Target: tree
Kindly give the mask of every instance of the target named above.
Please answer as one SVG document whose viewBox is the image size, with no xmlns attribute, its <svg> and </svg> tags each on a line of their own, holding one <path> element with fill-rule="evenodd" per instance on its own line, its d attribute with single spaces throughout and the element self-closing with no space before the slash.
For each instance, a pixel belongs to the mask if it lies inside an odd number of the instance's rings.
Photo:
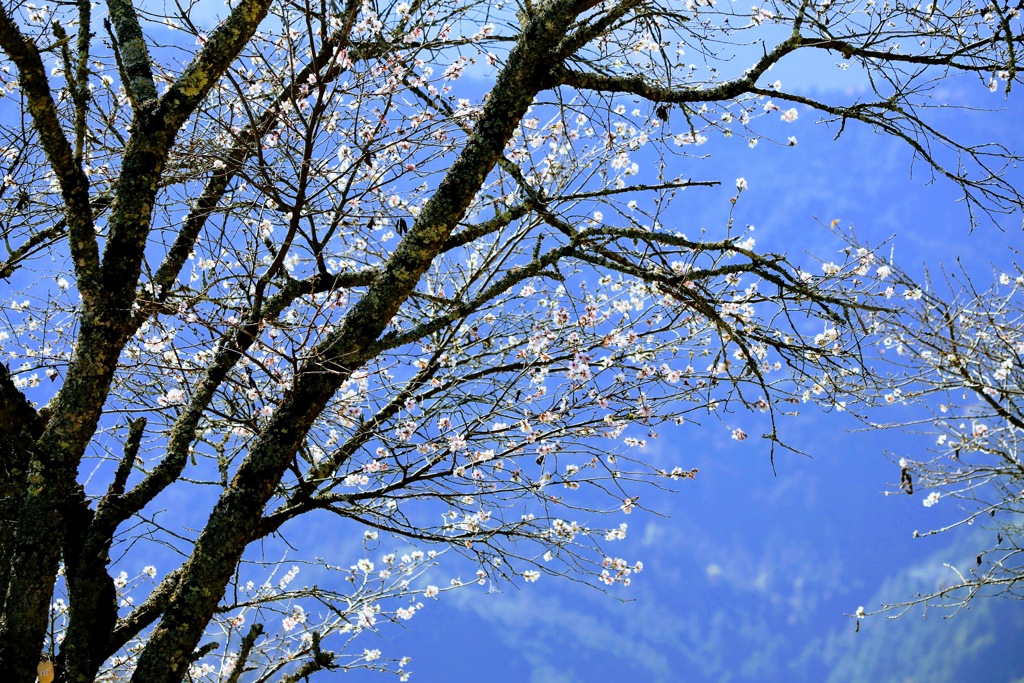
<svg viewBox="0 0 1024 683">
<path fill-rule="evenodd" d="M 641 568 L 604 551 L 626 528 L 588 521 L 638 506 L 637 486 L 693 477 L 694 471 L 643 461 L 636 448 L 663 423 L 719 420 L 740 440 L 747 438 L 732 411 L 766 412 L 769 445 L 779 442 L 776 421 L 805 395 L 832 404 L 828 380 L 859 371 L 857 342 L 876 309 L 875 256 L 861 250 L 812 274 L 778 254 L 761 254 L 731 213 L 747 183 L 721 197 L 715 180 L 694 180 L 695 148 L 713 135 L 768 142 L 804 111 L 839 124 L 864 123 L 906 141 L 925 163 L 960 186 L 971 207 L 1010 211 L 1021 199 L 998 173 L 1013 157 L 999 146 L 959 144 L 926 120 L 930 90 L 957 74 L 1007 87 L 1016 79 L 1019 14 L 1012 6 L 777 3 L 740 14 L 708 3 L 560 0 L 510 7 L 501 2 L 328 3 L 231 0 L 222 21 L 196 3 L 164 17 L 120 0 L 108 0 L 102 22 L 88 1 L 51 8 L 10 4 L 0 14 L 0 47 L 4 52 L 4 276 L 18 292 L 6 313 L 15 335 L 0 382 L 3 397 L 0 664 L 4 680 L 28 680 L 44 650 L 53 653 L 60 681 L 300 678 L 322 669 L 375 663 L 374 651 L 348 659 L 320 647 L 324 639 L 351 637 L 386 616 L 403 619 L 439 589 L 410 582 L 433 558 L 423 550 L 356 563 L 331 586 L 292 588 L 290 569 L 274 586 L 255 574 L 287 571 L 258 550 L 307 514 L 332 515 L 402 542 L 462 552 L 479 564 L 481 575 L 534 580 L 544 571 L 615 584 Z M 828 103 L 768 81 L 770 67 L 806 54 L 812 63 L 860 70 L 873 88 L 866 97 Z M 115 559 L 146 542 L 181 553 L 180 567 L 128 578 Z M 722 226 L 707 234 L 674 207 L 702 191 L 722 204 Z M 207 505 L 199 532 L 156 515 L 172 494 Z M 384 599 L 412 597 L 411 605 L 392 609 Z M 274 613 L 288 615 L 281 629 L 266 626 Z"/>
<path fill-rule="evenodd" d="M 962 270 L 945 278 L 941 291 L 930 282 L 920 287 L 904 271 L 896 274 L 905 291 L 913 293 L 902 316 L 888 318 L 879 344 L 886 366 L 900 368 L 889 375 L 881 393 L 868 392 L 864 397 L 876 405 L 900 404 L 927 411 L 910 422 L 880 426 L 923 431 L 935 440 L 920 456 L 896 454 L 901 480 L 898 492 L 921 496 L 925 507 L 954 505 L 960 510 L 955 521 L 914 536 L 931 536 L 975 526 L 985 529 L 976 536 L 989 539 L 967 566 L 946 565 L 948 573 L 937 587 L 898 603 L 884 606 L 881 611 L 902 613 L 916 605 L 950 610 L 954 615 L 979 596 L 1021 597 L 1024 579 L 1022 514 L 1024 510 L 1024 464 L 1021 459 L 1020 434 L 1024 421 L 1020 401 L 1024 378 L 1021 354 L 1024 350 L 1024 329 L 1021 325 L 1021 288 L 1024 278 L 1019 270 L 1015 273 L 1000 273 L 994 286 L 981 291 Z M 953 294 L 941 297 L 942 290 Z"/>
</svg>

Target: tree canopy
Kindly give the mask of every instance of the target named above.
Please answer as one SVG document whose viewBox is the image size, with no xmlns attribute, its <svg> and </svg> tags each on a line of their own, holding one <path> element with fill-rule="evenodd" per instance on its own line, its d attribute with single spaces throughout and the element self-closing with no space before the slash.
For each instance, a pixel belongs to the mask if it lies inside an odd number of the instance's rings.
<svg viewBox="0 0 1024 683">
<path fill-rule="evenodd" d="M 766 457 L 781 440 L 776 424 L 803 401 L 842 407 L 838 388 L 864 373 L 859 343 L 885 319 L 892 268 L 869 249 L 849 248 L 845 261 L 804 265 L 761 250 L 733 214 L 747 181 L 701 177 L 701 145 L 711 136 L 734 138 L 739 145 L 796 144 L 793 125 L 819 116 L 836 127 L 864 125 L 904 141 L 934 174 L 960 189 L 975 218 L 1016 209 L 1021 198 L 1000 172 L 1016 158 L 997 144 L 959 142 L 930 110 L 944 81 L 963 77 L 1006 93 L 1017 79 L 1020 16 L 1015 6 L 977 3 L 775 2 L 748 11 L 710 2 L 553 0 L 519 4 L 465 0 L 403 3 L 230 0 L 225 8 L 196 2 L 171 10 L 110 0 L 101 8 L 84 0 L 51 8 L 13 2 L 0 10 L 3 156 L 7 165 L 0 198 L 6 254 L 0 272 L 9 284 L 7 366 L 0 375 L 0 560 L 5 583 L 0 621 L 0 675 L 26 681 L 49 652 L 59 681 L 296 680 L 320 670 L 373 663 L 376 654 L 348 655 L 327 650 L 386 618 L 405 619 L 441 589 L 414 580 L 445 548 L 476 560 L 480 575 L 530 581 L 550 572 L 605 584 L 624 583 L 642 567 L 611 550 L 645 485 L 672 486 L 698 474 L 685 463 L 645 462 L 637 446 L 678 424 L 722 424 L 738 441 L 749 437 L 734 417 L 740 410 L 765 414 Z M 287 537 L 290 526 L 307 513 L 355 521 L 368 539 L 398 538 L 409 550 L 335 571 L 335 585 L 294 587 L 294 573 L 259 554 L 262 540 Z M 857 70 L 871 87 L 842 101 L 825 101 L 772 77 L 771 67 L 796 59 L 815 69 Z M 180 567 L 130 578 L 115 560 L 148 543 L 180 553 Z M 184 500 L 203 507 L 200 530 L 157 512 Z M 719 201 L 720 225 L 694 224 L 687 206 Z M 290 621 L 280 629 L 263 622 L 282 612 Z"/>
<path fill-rule="evenodd" d="M 920 496 L 925 507 L 956 505 L 960 510 L 952 522 L 914 533 L 915 537 L 931 536 L 978 526 L 976 538 L 982 540 L 968 569 L 949 564 L 941 582 L 931 590 L 882 607 L 879 611 L 901 613 L 916 605 L 939 608 L 955 615 L 977 597 L 999 595 L 1020 598 L 1024 579 L 1021 515 L 1024 510 L 1024 468 L 1019 451 L 1020 431 L 1024 425 L 1019 399 L 1024 385 L 1020 355 L 1024 348 L 1020 298 L 1024 277 L 1019 270 L 998 273 L 993 284 L 983 290 L 963 271 L 949 273 L 941 280 L 918 285 L 902 270 L 895 278 L 922 294 L 904 309 L 901 316 L 888 318 L 880 330 L 878 345 L 887 373 L 884 381 L 871 388 L 849 388 L 871 406 L 905 405 L 923 412 L 904 422 L 872 423 L 872 428 L 909 429 L 926 434 L 932 441 L 911 454 L 891 454 L 901 473 L 898 488 L 889 492 Z"/>
</svg>

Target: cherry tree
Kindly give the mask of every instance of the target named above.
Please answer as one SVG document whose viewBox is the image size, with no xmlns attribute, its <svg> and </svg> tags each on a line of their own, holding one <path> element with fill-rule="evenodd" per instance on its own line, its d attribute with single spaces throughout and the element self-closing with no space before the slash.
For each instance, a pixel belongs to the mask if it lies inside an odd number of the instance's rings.
<svg viewBox="0 0 1024 683">
<path fill-rule="evenodd" d="M 410 618 L 443 591 L 482 581 L 534 581 L 548 573 L 607 585 L 626 584 L 642 565 L 613 551 L 644 486 L 680 486 L 697 471 L 644 450 L 662 431 L 704 424 L 742 441 L 762 423 L 767 457 L 781 440 L 777 426 L 802 401 L 837 405 L 831 382 L 863 373 L 857 343 L 886 307 L 884 265 L 868 250 L 849 249 L 842 261 L 804 265 L 761 251 L 735 214 L 747 181 L 701 177 L 702 145 L 714 135 L 744 146 L 797 143 L 794 128 L 817 116 L 837 126 L 865 124 L 907 143 L 918 157 L 983 213 L 1013 210 L 1021 200 L 999 171 L 1015 159 L 1000 146 L 962 144 L 928 120 L 931 93 L 945 78 L 1010 91 L 1021 34 L 1018 11 L 1009 5 L 848 2 L 769 3 L 749 11 L 708 2 L 557 0 L 516 4 L 469 0 L 403 3 L 242 0 L 180 4 L 173 11 L 116 0 L 99 7 L 82 0 L 52 7 L 15 3 L 1 9 L 4 261 L 4 369 L 0 377 L 2 483 L 0 667 L 4 680 L 27 680 L 48 655 L 60 681 L 296 680 L 320 671 L 368 665 L 407 674 L 407 663 L 348 642 L 369 629 Z M 301 526 L 304 515 L 365 540 L 365 554 L 342 567 L 311 557 L 293 563 L 265 550 Z M 828 103 L 772 79 L 773 65 L 802 58 L 822 69 L 855 70 L 869 87 L 864 95 Z M 433 566 L 445 552 L 465 555 L 478 573 L 437 586 Z M 709 228 L 687 216 L 694 202 L 721 206 L 719 224 Z M 147 562 L 149 547 L 180 558 L 170 569 Z M 205 520 L 197 529 L 184 518 L 197 507 Z M 317 584 L 302 584 L 303 566 L 315 570 Z"/>
<path fill-rule="evenodd" d="M 922 413 L 908 423 L 879 425 L 927 434 L 932 440 L 915 453 L 894 453 L 893 458 L 899 467 L 900 483 L 890 493 L 919 496 L 924 507 L 955 511 L 953 521 L 941 523 L 931 530 L 915 532 L 915 537 L 966 532 L 968 526 L 984 529 L 972 538 L 985 539 L 964 565 L 947 564 L 938 584 L 922 593 L 879 610 L 900 614 L 917 605 L 958 612 L 976 598 L 997 595 L 1020 598 L 1024 593 L 1024 528 L 1020 525 L 1024 506 L 1024 470 L 1020 448 L 1024 418 L 1020 404 L 1024 375 L 1021 356 L 1024 351 L 1022 292 L 1024 272 L 998 273 L 995 283 L 988 289 L 979 289 L 963 271 L 947 276 L 940 287 L 918 285 L 902 271 L 893 274 L 894 285 L 906 294 L 908 305 L 901 316 L 884 318 L 879 344 L 886 367 L 898 369 L 887 376 L 882 392 L 869 391 L 864 398 L 876 405 L 907 406 Z"/>
</svg>

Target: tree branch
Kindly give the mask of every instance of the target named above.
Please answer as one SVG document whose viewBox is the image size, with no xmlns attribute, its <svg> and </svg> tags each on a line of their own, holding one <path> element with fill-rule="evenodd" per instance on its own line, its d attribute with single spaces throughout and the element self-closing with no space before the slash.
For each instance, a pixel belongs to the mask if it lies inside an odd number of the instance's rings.
<svg viewBox="0 0 1024 683">
<path fill-rule="evenodd" d="M 115 48 L 120 60 L 122 81 L 132 101 L 138 106 L 156 99 L 158 95 L 152 71 L 152 64 L 145 38 L 141 28 L 137 14 L 131 0 L 107 0 L 108 13 L 117 37 Z"/>
<path fill-rule="evenodd" d="M 715 101 L 734 98 L 750 92 L 762 74 L 788 54 L 798 49 L 802 43 L 800 38 L 791 37 L 776 46 L 772 51 L 767 53 L 740 77 L 709 88 L 672 88 L 659 85 L 642 76 L 615 76 L 574 70 L 560 66 L 552 69 L 552 77 L 559 84 L 579 89 L 610 93 L 631 93 L 653 102 L 679 104 Z"/>
<path fill-rule="evenodd" d="M 202 48 L 176 81 L 160 99 L 154 118 L 168 131 L 176 131 L 193 112 L 249 40 L 270 7 L 270 0 L 241 0 L 235 6 L 230 15 L 211 32 Z"/>
<path fill-rule="evenodd" d="M 94 229 L 89 199 L 89 182 L 63 131 L 44 66 L 35 44 L 26 38 L 4 8 L 0 8 L 0 47 L 17 66 L 22 87 L 27 99 L 27 106 L 42 147 L 60 186 L 65 205 L 65 214 L 70 230 L 69 246 L 74 262 L 78 286 L 87 308 L 94 305 L 99 294 L 99 250 Z"/>
</svg>

